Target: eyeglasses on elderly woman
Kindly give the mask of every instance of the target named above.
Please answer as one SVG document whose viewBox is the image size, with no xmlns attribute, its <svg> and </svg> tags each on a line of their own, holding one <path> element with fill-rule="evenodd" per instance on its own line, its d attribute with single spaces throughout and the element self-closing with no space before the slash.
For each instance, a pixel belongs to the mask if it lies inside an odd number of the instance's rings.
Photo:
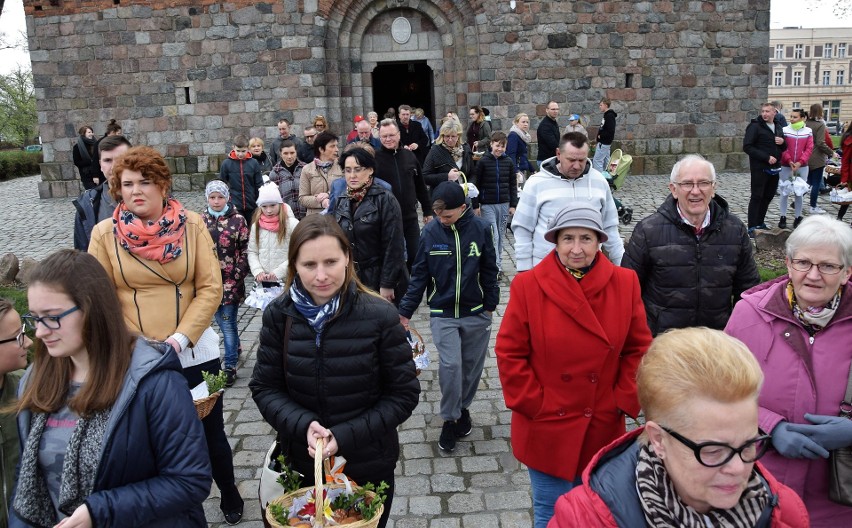
<svg viewBox="0 0 852 528">
<path fill-rule="evenodd" d="M 744 463 L 752 463 L 762 457 L 766 452 L 772 437 L 759 430 L 760 435 L 748 441 L 738 448 L 719 442 L 708 442 L 696 443 L 690 440 L 669 428 L 660 426 L 665 432 L 692 450 L 697 461 L 705 467 L 715 468 L 727 464 L 735 455 L 739 456 Z"/>
</svg>

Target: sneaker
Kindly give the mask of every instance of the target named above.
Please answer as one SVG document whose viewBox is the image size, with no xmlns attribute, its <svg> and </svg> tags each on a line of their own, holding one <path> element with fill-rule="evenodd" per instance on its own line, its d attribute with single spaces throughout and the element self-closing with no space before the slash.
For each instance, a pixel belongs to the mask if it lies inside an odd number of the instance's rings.
<svg viewBox="0 0 852 528">
<path fill-rule="evenodd" d="M 445 421 L 443 425 L 440 437 L 438 443 L 440 449 L 447 452 L 451 452 L 455 449 L 456 443 L 456 436 L 455 434 L 456 422 L 452 421 Z"/>
<path fill-rule="evenodd" d="M 748 228 L 748 236 L 750 239 L 754 239 L 755 237 L 755 232 L 756 228 L 752 227 L 750 228 Z"/>
<path fill-rule="evenodd" d="M 227 388 L 233 386 L 237 378 L 237 373 L 235 368 L 225 368 L 226 380 L 225 384 Z"/>
<path fill-rule="evenodd" d="M 786 216 L 781 216 L 778 223 L 778 228 L 783 229 L 785 229 L 787 225 L 787 223 Z"/>
<path fill-rule="evenodd" d="M 234 491 L 221 499 L 220 502 L 220 509 L 223 514 L 225 522 L 229 525 L 234 525 L 239 524 L 243 516 L 244 504 L 243 500 L 239 495 L 239 493 L 234 486 Z"/>
<path fill-rule="evenodd" d="M 799 216 L 794 221 L 793 225 L 793 229 L 797 228 L 801 223 L 803 221 L 803 217 Z"/>
<path fill-rule="evenodd" d="M 769 230 L 768 226 L 764 223 L 763 223 L 756 227 L 756 229 L 763 230 Z"/>
<path fill-rule="evenodd" d="M 472 430 L 472 423 L 468 409 L 462 409 L 461 413 L 461 417 L 456 421 L 455 430 L 455 436 L 459 438 L 468 436 Z"/>
<path fill-rule="evenodd" d="M 819 206 L 815 206 L 810 208 L 810 214 L 824 214 L 827 212 Z"/>
</svg>

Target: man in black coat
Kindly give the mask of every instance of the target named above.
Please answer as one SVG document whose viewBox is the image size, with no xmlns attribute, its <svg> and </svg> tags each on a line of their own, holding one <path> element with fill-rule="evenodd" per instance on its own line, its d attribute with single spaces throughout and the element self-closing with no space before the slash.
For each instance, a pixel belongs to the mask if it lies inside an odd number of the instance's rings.
<svg viewBox="0 0 852 528">
<path fill-rule="evenodd" d="M 745 226 L 739 218 L 729 212 L 727 202 L 715 193 L 716 179 L 714 166 L 699 155 L 689 155 L 674 165 L 670 186 L 672 195 L 659 207 L 658 211 L 638 223 L 626 247 L 620 266 L 635 270 L 638 275 L 650 330 L 654 336 L 671 328 L 705 326 L 720 330 L 724 328 L 736 303 L 744 291 L 759 283 L 760 279 Z"/>
<path fill-rule="evenodd" d="M 423 213 L 424 225 L 432 219 L 431 205 L 428 192 L 423 177 L 420 164 L 415 156 L 410 150 L 401 147 L 399 127 L 394 119 L 385 119 L 380 122 L 380 140 L 383 146 L 375 153 L 376 165 L 375 176 L 389 183 L 401 209 L 404 237 L 406 242 L 407 266 L 410 272 L 419 243 L 420 229 L 417 217 L 417 202 L 420 203 Z"/>
<path fill-rule="evenodd" d="M 400 145 L 414 153 L 422 168 L 430 148 L 430 141 L 419 122 L 411 119 L 411 107 L 407 105 L 401 105 L 398 110 L 398 114 L 399 118 L 397 123 L 400 133 Z"/>
<path fill-rule="evenodd" d="M 764 103 L 761 108 L 761 113 L 759 117 L 752 119 L 746 130 L 743 142 L 743 151 L 748 155 L 751 175 L 751 196 L 748 206 L 748 228 L 751 237 L 756 229 L 767 229 L 765 222 L 765 215 L 778 187 L 781 164 L 781 155 L 786 146 L 782 128 L 775 121 L 777 109 L 770 103 Z"/>
<path fill-rule="evenodd" d="M 560 109 L 558 103 L 551 101 L 547 103 L 546 115 L 540 122 L 536 131 L 538 146 L 538 150 L 537 159 L 540 165 L 544 161 L 557 155 L 556 152 L 559 146 L 561 134 L 559 125 L 557 119 Z"/>
</svg>

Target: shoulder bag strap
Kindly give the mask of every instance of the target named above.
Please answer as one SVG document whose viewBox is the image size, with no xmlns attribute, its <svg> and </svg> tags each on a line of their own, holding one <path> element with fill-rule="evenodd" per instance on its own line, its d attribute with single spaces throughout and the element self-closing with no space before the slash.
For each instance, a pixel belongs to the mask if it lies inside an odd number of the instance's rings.
<svg viewBox="0 0 852 528">
<path fill-rule="evenodd" d="M 848 379 L 847 384 L 845 395 L 843 400 L 840 405 L 840 416 L 848 418 L 852 418 L 852 364 L 850 364 L 850 371 Z"/>
</svg>

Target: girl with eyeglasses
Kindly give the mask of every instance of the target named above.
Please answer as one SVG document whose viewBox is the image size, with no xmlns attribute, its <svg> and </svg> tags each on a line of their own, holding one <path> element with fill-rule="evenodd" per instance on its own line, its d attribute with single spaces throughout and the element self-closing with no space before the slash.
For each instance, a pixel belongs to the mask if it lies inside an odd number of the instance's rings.
<svg viewBox="0 0 852 528">
<path fill-rule="evenodd" d="M 210 461 L 204 446 L 204 433 L 174 350 L 165 343 L 150 342 L 128 331 L 118 297 L 103 267 L 90 254 L 66 249 L 49 256 L 32 271 L 28 290 L 29 313 L 22 318 L 37 338 L 33 362 L 20 382 L 17 425 L 22 447 L 10 526 L 86 527 L 97 526 L 206 526 L 202 504 L 209 493 L 212 480 Z"/>
<path fill-rule="evenodd" d="M 852 231 L 847 224 L 824 216 L 808 216 L 786 241 L 786 262 L 788 274 L 747 290 L 736 305 L 725 330 L 729 334 L 742 340 L 757 359 L 766 378 L 759 399 L 759 421 L 761 428 L 772 436 L 772 445 L 763 462 L 783 483 L 792 488 L 802 497 L 810 515 L 812 527 L 848 526 L 852 515 L 852 507 L 832 502 L 829 497 L 829 452 L 852 445 L 852 420 L 839 416 L 852 364 L 852 285 L 848 282 L 852 271 Z"/>
<path fill-rule="evenodd" d="M 582 484 L 557 500 L 554 517 L 547 528 L 585 527 L 669 527 L 698 528 L 721 526 L 741 528 L 808 527 L 808 512 L 795 492 L 780 482 L 758 461 L 768 449 L 770 437 L 760 430 L 758 400 L 763 376 L 758 363 L 743 343 L 717 330 L 698 327 L 672 330 L 657 337 L 640 363 L 636 377 L 639 401 L 647 419 L 645 426 L 628 433 L 598 452 L 583 472 Z"/>
<path fill-rule="evenodd" d="M 0 409 L 6 409 L 15 404 L 20 378 L 27 365 L 27 350 L 33 343 L 24 332 L 21 319 L 10 300 L 0 298 Z M 0 527 L 8 524 L 9 499 L 15 483 L 15 471 L 19 460 L 20 444 L 17 432 L 15 413 L 10 412 L 0 414 L 0 478 L 2 478 L 2 497 L 2 511 L 0 511 Z"/>
</svg>

